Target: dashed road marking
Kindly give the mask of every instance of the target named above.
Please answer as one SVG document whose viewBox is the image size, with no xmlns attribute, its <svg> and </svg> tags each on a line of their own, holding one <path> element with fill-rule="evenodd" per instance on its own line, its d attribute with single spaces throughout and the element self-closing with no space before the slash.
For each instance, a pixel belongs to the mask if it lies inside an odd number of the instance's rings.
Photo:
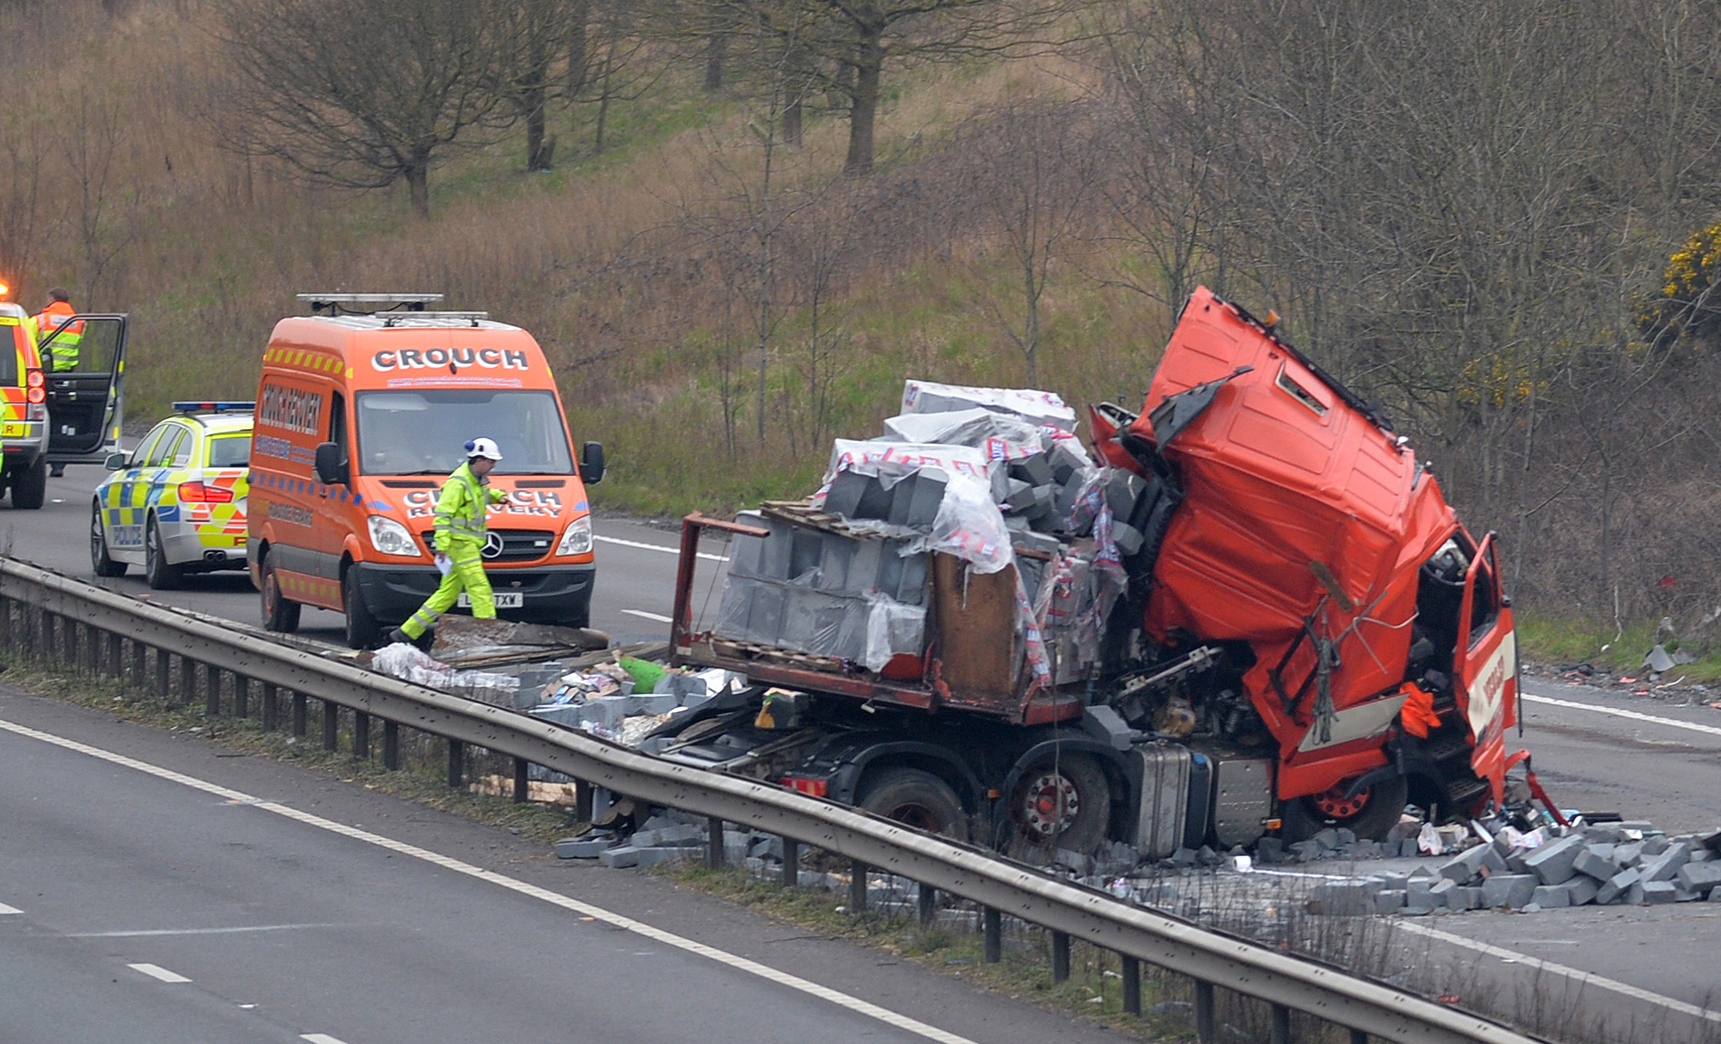
<svg viewBox="0 0 1721 1044">
<path fill-rule="evenodd" d="M 1635 711 L 1524 693 L 1523 699 L 1528 702 L 1586 711 L 1707 734 L 1721 736 L 1721 727 L 1650 715 Z"/>
<path fill-rule="evenodd" d="M 673 622 L 672 617 L 667 616 L 652 612 L 636 609 L 622 609 L 620 612 L 656 622 L 663 623 L 669 623 Z"/>
<path fill-rule="evenodd" d="M 0 915 L 18 915 L 22 914 L 22 910 L 0 903 Z"/>
<path fill-rule="evenodd" d="M 150 963 L 131 963 L 128 967 L 139 972 L 157 979 L 165 983 L 191 983 L 191 979 Z"/>
<path fill-rule="evenodd" d="M 317 1033 L 311 1034 L 302 1034 L 301 1039 L 314 1044 L 347 1044 L 340 1039 L 327 1034 Z"/>
<path fill-rule="evenodd" d="M 976 1044 L 972 1040 L 782 970 L 691 940 L 635 919 L 451 857 L 269 801 L 168 769 L 63 737 L 0 719 L 0 729 L 73 751 L 220 797 L 254 804 L 258 808 L 322 830 L 357 840 L 477 879 L 635 933 L 650 940 L 717 962 L 733 969 L 822 1000 L 940 1044 Z M 336 1039 L 320 1035 L 304 1035 L 303 1039 L 325 1044 Z"/>
<path fill-rule="evenodd" d="M 594 535 L 594 540 L 639 549 L 656 551 L 679 556 L 680 551 L 679 547 L 673 547 L 599 535 Z M 730 559 L 726 556 L 721 556 L 705 552 L 698 552 L 697 557 L 701 559 L 719 562 L 726 562 Z"/>
<path fill-rule="evenodd" d="M 180 929 L 125 930 L 77 933 L 66 933 L 66 938 L 113 938 L 213 935 L 340 927 L 335 925 L 321 924 L 287 924 L 281 925 L 246 926 Z"/>
</svg>

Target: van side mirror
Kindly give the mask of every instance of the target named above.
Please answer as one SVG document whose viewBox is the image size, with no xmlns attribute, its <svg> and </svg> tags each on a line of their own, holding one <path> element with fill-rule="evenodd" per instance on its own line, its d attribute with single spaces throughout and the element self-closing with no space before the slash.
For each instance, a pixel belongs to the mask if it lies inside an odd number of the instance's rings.
<svg viewBox="0 0 1721 1044">
<path fill-rule="evenodd" d="M 605 471 L 605 459 L 602 443 L 589 441 L 584 444 L 580 472 L 582 481 L 587 484 L 595 484 L 602 481 Z"/>
<path fill-rule="evenodd" d="M 126 453 L 112 453 L 107 456 L 104 461 L 105 468 L 110 471 L 121 470 L 127 466 L 128 456 Z"/>
<path fill-rule="evenodd" d="M 326 442 L 318 445 L 315 452 L 314 469 L 319 482 L 325 485 L 346 484 L 349 480 L 349 469 L 342 457 L 341 447 L 335 442 Z"/>
</svg>

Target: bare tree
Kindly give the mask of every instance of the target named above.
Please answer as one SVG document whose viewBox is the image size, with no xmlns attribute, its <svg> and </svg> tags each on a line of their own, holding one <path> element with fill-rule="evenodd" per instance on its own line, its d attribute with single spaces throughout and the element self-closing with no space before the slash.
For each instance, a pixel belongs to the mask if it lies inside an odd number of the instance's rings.
<svg viewBox="0 0 1721 1044">
<path fill-rule="evenodd" d="M 414 211 L 429 217 L 429 174 L 433 159 L 459 143 L 471 143 L 475 134 L 504 125 L 513 115 L 494 86 L 493 75 L 499 67 L 500 21 L 489 0 L 417 0 L 405 14 L 394 0 L 234 0 L 220 29 L 230 70 L 228 123 L 223 128 L 223 143 L 247 154 L 277 157 L 313 181 L 347 188 L 374 189 L 405 181 Z"/>
<path fill-rule="evenodd" d="M 547 171 L 553 164 L 555 137 L 547 135 L 547 111 L 553 101 L 568 98 L 584 88 L 587 74 L 587 22 L 590 16 L 591 0 L 520 0 L 498 5 L 499 66 L 494 72 L 497 88 L 526 128 L 526 170 Z"/>
</svg>

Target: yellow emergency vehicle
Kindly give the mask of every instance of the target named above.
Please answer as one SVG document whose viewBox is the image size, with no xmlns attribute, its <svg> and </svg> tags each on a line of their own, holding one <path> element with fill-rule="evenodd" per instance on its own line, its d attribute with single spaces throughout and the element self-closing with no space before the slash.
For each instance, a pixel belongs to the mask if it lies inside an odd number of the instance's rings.
<svg viewBox="0 0 1721 1044">
<path fill-rule="evenodd" d="M 48 438 L 45 376 L 36 344 L 33 321 L 22 307 L 10 302 L 0 302 L 0 444 L 3 448 L 3 464 L 0 468 L 0 493 L 9 491 L 14 509 L 39 509 L 44 504 L 49 467 L 45 452 Z M 0 285 L 0 295 L 7 289 Z"/>
<path fill-rule="evenodd" d="M 90 551 L 93 572 L 102 577 L 123 576 L 130 564 L 142 565 L 151 588 L 173 588 L 186 573 L 246 568 L 248 475 L 255 403 L 249 402 L 175 402 L 179 414 L 157 424 L 130 454 L 112 454 L 106 464 L 113 473 L 95 490 L 91 507 Z"/>
</svg>

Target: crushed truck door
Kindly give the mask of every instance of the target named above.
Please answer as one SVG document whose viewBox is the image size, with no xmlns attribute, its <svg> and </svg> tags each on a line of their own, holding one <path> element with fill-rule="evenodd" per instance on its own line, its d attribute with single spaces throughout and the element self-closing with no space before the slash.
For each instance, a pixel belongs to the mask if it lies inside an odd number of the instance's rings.
<svg viewBox="0 0 1721 1044">
<path fill-rule="evenodd" d="M 1506 729 L 1514 722 L 1517 678 L 1516 643 L 1509 602 L 1502 594 L 1493 533 L 1486 535 L 1469 563 L 1461 606 L 1459 636 L 1454 655 L 1454 693 L 1474 738 L 1472 766 L 1478 777 L 1489 783 L 1497 807 L 1502 801 L 1506 763 L 1504 740 Z"/>
<path fill-rule="evenodd" d="M 81 329 L 76 368 L 46 374 L 49 435 L 47 458 L 50 464 L 102 463 L 110 452 L 117 452 L 123 417 L 123 385 L 128 317 L 122 314 L 78 314 L 53 329 L 40 330 L 40 348 L 45 360 L 53 351 L 58 339 Z"/>
</svg>

